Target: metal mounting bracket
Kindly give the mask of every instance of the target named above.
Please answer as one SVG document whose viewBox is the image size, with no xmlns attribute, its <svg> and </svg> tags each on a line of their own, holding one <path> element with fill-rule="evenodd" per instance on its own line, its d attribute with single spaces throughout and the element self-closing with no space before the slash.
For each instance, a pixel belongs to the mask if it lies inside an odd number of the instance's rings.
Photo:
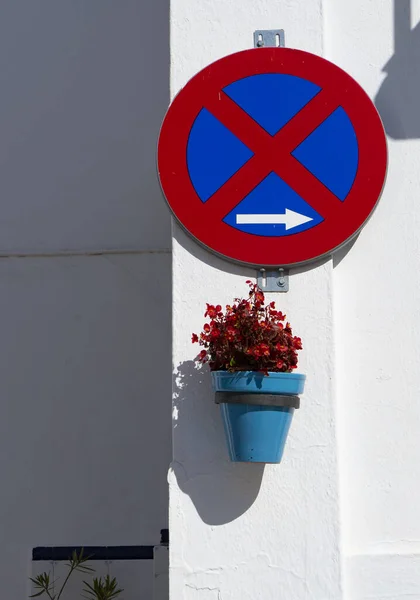
<svg viewBox="0 0 420 600">
<path fill-rule="evenodd" d="M 288 271 L 283 268 L 279 268 L 275 270 L 268 270 L 261 268 L 257 273 L 257 283 L 263 292 L 289 292 L 289 275 Z"/>
<path fill-rule="evenodd" d="M 277 30 L 258 30 L 254 32 L 254 47 L 285 47 L 285 33 L 283 29 Z"/>
<path fill-rule="evenodd" d="M 282 268 L 268 270 L 261 268 L 257 273 L 257 282 L 260 288 L 266 292 L 289 292 L 289 278 L 288 271 Z M 254 32 L 254 47 L 285 47 L 285 33 L 283 29 L 277 30 L 258 30 Z"/>
</svg>

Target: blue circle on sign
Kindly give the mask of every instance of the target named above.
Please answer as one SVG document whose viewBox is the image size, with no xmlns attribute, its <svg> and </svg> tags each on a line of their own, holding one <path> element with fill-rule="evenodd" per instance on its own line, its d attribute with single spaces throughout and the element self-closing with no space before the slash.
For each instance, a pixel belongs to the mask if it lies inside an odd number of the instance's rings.
<svg viewBox="0 0 420 600">
<path fill-rule="evenodd" d="M 323 217 L 275 173 L 271 171 L 224 219 L 225 223 L 241 231 L 256 235 L 273 237 L 286 236 L 302 232 L 314 227 L 323 221 Z M 339 107 L 313 131 L 293 150 L 292 155 L 343 203 L 352 188 L 358 168 L 358 146 L 355 130 L 345 110 Z M 205 203 L 219 189 L 253 156 L 253 152 L 208 110 L 203 107 L 195 120 L 190 132 L 187 148 L 187 162 L 190 179 L 199 198 Z M 224 92 L 268 133 L 273 136 L 322 90 L 316 84 L 299 77 L 283 74 L 258 74 L 241 79 L 224 88 Z"/>
</svg>

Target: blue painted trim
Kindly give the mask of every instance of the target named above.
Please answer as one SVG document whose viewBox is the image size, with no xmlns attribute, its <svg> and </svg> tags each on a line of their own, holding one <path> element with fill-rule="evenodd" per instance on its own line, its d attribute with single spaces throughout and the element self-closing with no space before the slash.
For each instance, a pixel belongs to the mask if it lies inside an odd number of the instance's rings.
<svg viewBox="0 0 420 600">
<path fill-rule="evenodd" d="M 57 547 L 37 547 L 32 550 L 32 561 L 68 561 L 75 549 L 78 553 L 83 549 L 84 555 L 89 557 L 89 561 L 120 560 L 153 560 L 153 546 L 80 546 L 61 546 Z"/>
</svg>

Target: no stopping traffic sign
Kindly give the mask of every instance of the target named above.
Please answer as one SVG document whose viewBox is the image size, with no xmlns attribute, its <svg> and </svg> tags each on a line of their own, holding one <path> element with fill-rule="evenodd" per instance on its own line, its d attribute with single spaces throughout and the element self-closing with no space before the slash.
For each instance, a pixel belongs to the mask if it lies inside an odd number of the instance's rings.
<svg viewBox="0 0 420 600">
<path fill-rule="evenodd" d="M 370 216 L 380 196 L 386 176 L 387 152 L 385 133 L 376 108 L 361 87 L 345 72 L 325 59 L 299 50 L 280 48 L 262 48 L 243 51 L 226 57 L 210 65 L 193 77 L 174 99 L 163 122 L 158 145 L 158 170 L 163 192 L 174 215 L 191 235 L 211 250 L 231 260 L 259 266 L 285 266 L 308 262 L 329 254 L 355 236 Z"/>
</svg>

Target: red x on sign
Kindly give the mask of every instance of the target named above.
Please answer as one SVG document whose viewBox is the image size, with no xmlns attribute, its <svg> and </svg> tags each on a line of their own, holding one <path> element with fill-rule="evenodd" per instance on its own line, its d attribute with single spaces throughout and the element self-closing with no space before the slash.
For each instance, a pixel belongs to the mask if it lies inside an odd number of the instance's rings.
<svg viewBox="0 0 420 600">
<path fill-rule="evenodd" d="M 228 56 L 207 67 L 193 78 L 180 92 L 170 107 L 163 123 L 158 146 L 158 167 L 162 188 L 172 211 L 187 231 L 208 248 L 230 259 L 258 266 L 286 266 L 310 261 L 331 253 L 357 234 L 372 212 L 382 191 L 386 173 L 387 155 L 385 134 L 376 109 L 364 91 L 348 74 L 324 59 L 302 51 L 279 48 L 266 48 L 245 51 Z M 256 97 L 249 98 L 250 111 L 243 108 L 228 92 L 230 84 L 250 80 L 254 75 L 283 74 L 317 88 L 317 93 L 273 134 L 253 117 L 261 113 Z M 239 143 L 250 154 L 223 182 L 208 193 L 200 191 L 225 168 L 211 159 L 196 168 L 197 152 L 207 156 L 206 148 L 211 146 L 212 129 L 222 127 L 228 143 Z M 288 227 L 283 214 L 287 214 L 287 202 L 305 213 L 308 225 Z M 338 191 L 344 189 L 338 174 L 349 172 L 349 143 L 352 147 L 354 172 L 345 194 Z M 332 118 L 340 109 L 348 140 L 333 140 L 342 133 Z M 257 214 L 238 215 L 239 207 L 264 207 L 266 202 L 277 215 L 264 208 Z M 278 95 L 279 111 L 291 98 Z M 261 183 L 273 182 L 272 174 L 276 175 L 277 189 Z M 212 121 L 207 129 L 199 124 L 205 118 Z M 223 154 L 223 145 L 218 145 L 215 152 Z M 199 145 L 194 141 L 198 135 L 202 136 Z M 325 150 L 329 164 L 322 156 Z M 329 154 L 331 148 L 340 150 Z M 229 163 L 229 153 L 224 159 Z"/>
<path fill-rule="evenodd" d="M 311 199 L 311 204 L 323 214 L 324 218 L 328 216 L 335 203 L 339 203 L 338 198 L 333 194 L 300 163 L 291 153 L 303 140 L 339 106 L 336 99 L 323 90 L 299 112 L 275 135 L 271 136 L 223 92 L 216 97 L 212 95 L 206 102 L 206 108 L 225 125 L 248 147 L 254 152 L 253 157 L 222 186 L 205 206 L 209 212 L 222 218 L 232 209 L 271 172 L 275 172 L 303 197 Z"/>
</svg>

